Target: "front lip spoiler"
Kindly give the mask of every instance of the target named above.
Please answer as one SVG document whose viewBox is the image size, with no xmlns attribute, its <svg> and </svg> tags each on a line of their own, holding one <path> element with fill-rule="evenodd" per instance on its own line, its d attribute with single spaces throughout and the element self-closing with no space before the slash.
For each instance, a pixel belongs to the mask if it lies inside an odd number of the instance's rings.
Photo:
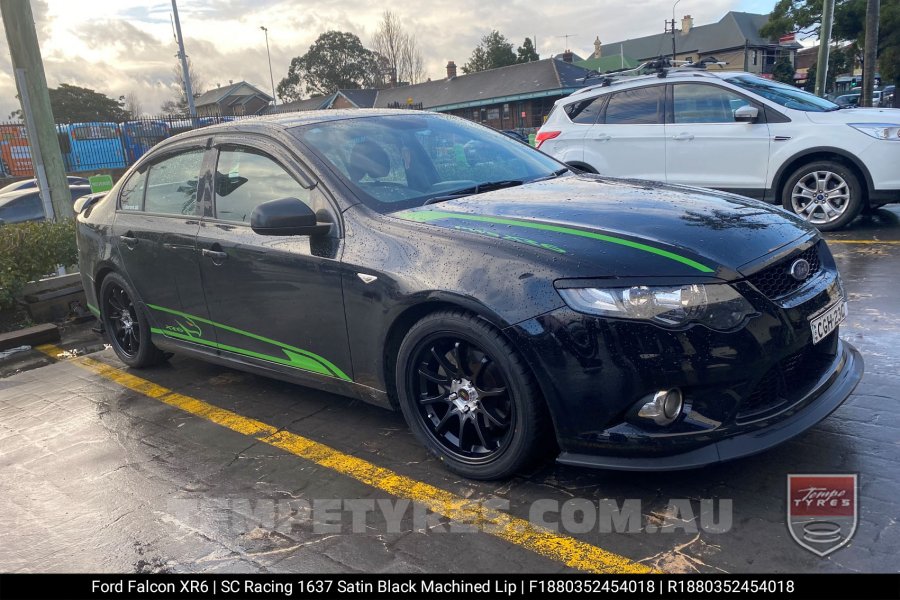
<svg viewBox="0 0 900 600">
<path fill-rule="evenodd" d="M 826 389 L 818 386 L 809 392 L 809 396 L 819 395 L 811 403 L 790 417 L 762 429 L 730 437 L 684 453 L 668 456 L 642 457 L 598 456 L 564 452 L 556 459 L 560 464 L 603 469 L 637 471 L 670 471 L 691 469 L 753 455 L 767 450 L 803 433 L 827 417 L 847 399 L 863 376 L 864 364 L 861 354 L 849 343 L 841 341 L 841 365 Z"/>
</svg>

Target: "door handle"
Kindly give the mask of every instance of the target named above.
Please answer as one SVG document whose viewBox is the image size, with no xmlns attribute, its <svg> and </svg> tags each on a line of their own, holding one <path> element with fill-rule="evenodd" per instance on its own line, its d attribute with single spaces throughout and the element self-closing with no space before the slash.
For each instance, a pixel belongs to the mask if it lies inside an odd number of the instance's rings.
<svg viewBox="0 0 900 600">
<path fill-rule="evenodd" d="M 673 137 L 674 140 L 683 141 L 689 141 L 694 139 L 694 135 L 689 133 L 681 133 Z"/>
<path fill-rule="evenodd" d="M 605 142 L 611 140 L 611 136 L 607 134 L 600 134 L 595 137 L 596 141 Z"/>
<path fill-rule="evenodd" d="M 222 251 L 207 249 L 202 249 L 201 254 L 206 257 L 210 257 L 215 264 L 220 264 L 224 260 L 228 258 L 228 254 L 226 252 Z"/>
<path fill-rule="evenodd" d="M 134 248 L 138 243 L 138 239 L 130 232 L 126 235 L 121 235 L 120 239 L 126 246 L 130 250 L 134 249 Z"/>
</svg>

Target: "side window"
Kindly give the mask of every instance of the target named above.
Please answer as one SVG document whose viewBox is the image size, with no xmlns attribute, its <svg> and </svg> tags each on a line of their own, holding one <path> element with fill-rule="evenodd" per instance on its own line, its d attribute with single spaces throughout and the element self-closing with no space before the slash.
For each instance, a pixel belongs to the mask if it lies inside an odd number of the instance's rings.
<svg viewBox="0 0 900 600">
<path fill-rule="evenodd" d="M 119 209 L 129 211 L 141 211 L 146 179 L 146 171 L 136 173 L 123 184 L 119 198 Z"/>
<path fill-rule="evenodd" d="M 748 105 L 749 101 L 738 95 L 722 88 L 716 86 L 700 84 L 675 84 L 673 89 L 674 123 L 734 123 L 734 111 L 744 105 Z"/>
<path fill-rule="evenodd" d="M 181 215 L 194 215 L 196 206 L 198 182 L 204 151 L 199 149 L 178 154 L 151 165 L 147 173 L 144 209 L 147 212 Z"/>
<path fill-rule="evenodd" d="M 216 172 L 215 195 L 215 214 L 218 219 L 240 222 L 249 224 L 252 211 L 259 204 L 267 201 L 285 198 L 296 198 L 308 204 L 310 192 L 304 188 L 281 166 L 271 158 L 252 149 L 240 148 L 225 148 L 220 151 Z"/>
<path fill-rule="evenodd" d="M 661 124 L 659 106 L 664 86 L 660 85 L 636 88 L 615 93 L 611 96 L 606 109 L 606 124 Z"/>
<path fill-rule="evenodd" d="M 586 124 L 592 124 L 596 123 L 607 95 L 602 95 L 596 98 L 566 105 L 565 109 L 567 114 L 573 123 Z"/>
</svg>

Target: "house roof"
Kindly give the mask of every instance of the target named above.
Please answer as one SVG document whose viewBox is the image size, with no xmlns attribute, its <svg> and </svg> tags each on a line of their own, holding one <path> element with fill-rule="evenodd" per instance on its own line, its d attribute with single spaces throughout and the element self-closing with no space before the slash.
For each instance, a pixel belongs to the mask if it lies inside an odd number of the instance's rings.
<svg viewBox="0 0 900 600">
<path fill-rule="evenodd" d="M 200 106 L 212 104 L 216 104 L 231 95 L 243 86 L 247 86 L 253 89 L 255 93 L 265 98 L 268 103 L 273 98 L 255 86 L 244 81 L 240 81 L 235 83 L 209 90 L 196 98 L 195 105 Z"/>
<path fill-rule="evenodd" d="M 412 99 L 412 104 L 421 104 L 424 109 L 444 110 L 538 97 L 565 94 L 585 86 L 584 81 L 577 81 L 588 74 L 590 70 L 552 58 L 507 66 L 449 78 L 396 88 L 379 90 L 375 103 L 376 108 L 387 107 L 395 103 L 402 107 L 408 105 L 408 99 Z"/>
<path fill-rule="evenodd" d="M 319 96 L 312 98 L 284 103 L 277 105 L 268 107 L 262 114 L 275 114 L 322 109 L 331 104 L 335 95 L 334 94 L 323 96 Z"/>
<path fill-rule="evenodd" d="M 378 94 L 379 90 L 375 89 L 344 89 L 337 92 L 344 97 L 358 108 L 372 108 L 375 104 L 376 98 Z"/>
<path fill-rule="evenodd" d="M 602 73 L 625 68 L 633 68 L 638 66 L 639 62 L 631 57 L 617 54 L 613 55 L 603 56 L 599 58 L 591 58 L 575 63 L 578 66 Z"/>
<path fill-rule="evenodd" d="M 691 27 L 688 33 L 683 34 L 679 31 L 675 36 L 677 54 L 691 52 L 706 53 L 742 47 L 747 43 L 751 46 L 766 46 L 774 43 L 768 39 L 760 36 L 759 29 L 768 22 L 768 15 L 732 11 L 727 13 L 716 23 Z M 671 53 L 672 45 L 672 33 L 661 33 L 653 35 L 612 43 L 605 43 L 602 47 L 604 54 L 611 55 L 624 54 L 640 60 L 644 60 Z"/>
</svg>

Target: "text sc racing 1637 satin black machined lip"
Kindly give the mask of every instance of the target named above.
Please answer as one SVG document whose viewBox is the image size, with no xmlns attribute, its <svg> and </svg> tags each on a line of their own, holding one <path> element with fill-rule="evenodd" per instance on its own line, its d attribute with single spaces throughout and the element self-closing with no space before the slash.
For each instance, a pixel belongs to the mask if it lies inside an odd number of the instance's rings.
<svg viewBox="0 0 900 600">
<path fill-rule="evenodd" d="M 145 367 L 178 353 L 364 400 L 402 412 L 413 433 L 449 470 L 476 479 L 505 478 L 534 462 L 554 455 L 562 463 L 617 469 L 654 470 L 696 467 L 760 452 L 804 432 L 841 405 L 862 376 L 862 359 L 838 334 L 847 306 L 833 257 L 815 229 L 801 219 L 752 200 L 729 194 L 576 173 L 548 156 L 492 130 L 448 115 L 402 110 L 326 110 L 242 120 L 174 136 L 145 154 L 105 197 L 91 196 L 77 202 L 79 264 L 89 305 L 100 314 L 117 356 L 131 367 Z"/>
</svg>

